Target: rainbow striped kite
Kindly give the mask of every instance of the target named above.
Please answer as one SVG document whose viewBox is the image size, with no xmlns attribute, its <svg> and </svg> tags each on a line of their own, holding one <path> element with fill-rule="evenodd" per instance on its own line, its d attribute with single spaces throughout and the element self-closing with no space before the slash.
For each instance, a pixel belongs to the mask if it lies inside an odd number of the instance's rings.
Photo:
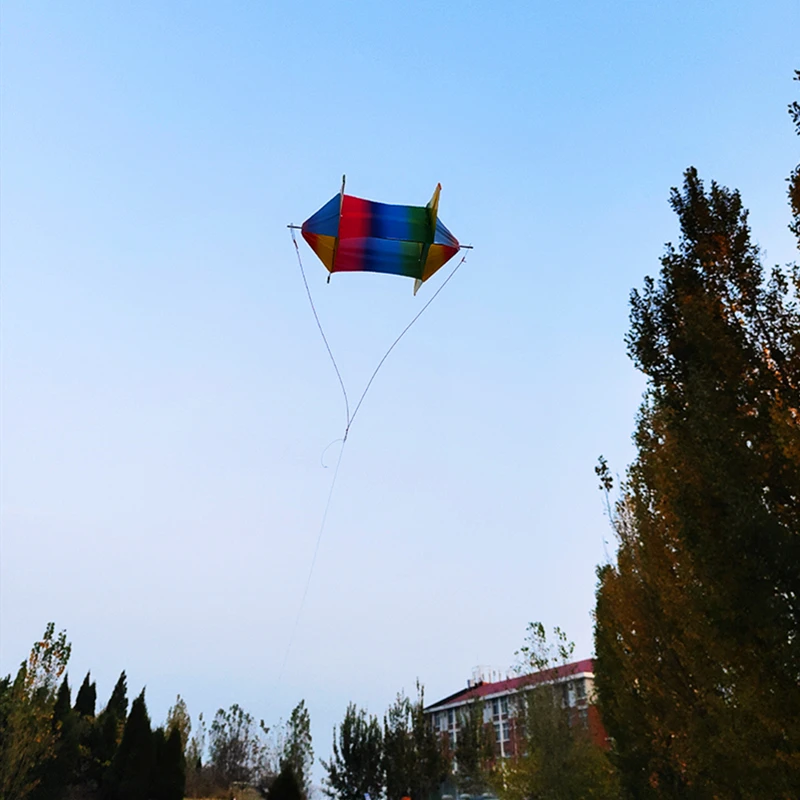
<svg viewBox="0 0 800 800">
<path fill-rule="evenodd" d="M 303 236 L 330 273 L 365 271 L 398 275 L 415 279 L 414 292 L 460 250 L 459 242 L 438 218 L 438 205 L 441 185 L 437 185 L 430 202 L 425 207 L 393 205 L 375 202 L 345 194 L 343 180 L 341 193 L 334 197 L 300 226 Z"/>
</svg>

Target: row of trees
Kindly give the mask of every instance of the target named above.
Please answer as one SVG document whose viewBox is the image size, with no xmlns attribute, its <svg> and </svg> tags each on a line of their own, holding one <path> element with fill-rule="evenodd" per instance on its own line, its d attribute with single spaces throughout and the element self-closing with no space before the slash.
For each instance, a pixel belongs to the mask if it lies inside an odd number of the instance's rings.
<svg viewBox="0 0 800 800">
<path fill-rule="evenodd" d="M 635 435 L 638 455 L 621 484 L 611 517 L 618 539 L 617 562 L 600 568 L 596 610 L 596 677 L 602 718 L 614 742 L 612 755 L 627 791 L 634 798 L 795 798 L 800 796 L 800 272 L 796 264 L 764 270 L 740 195 L 714 182 L 707 188 L 694 169 L 688 169 L 681 189 L 672 190 L 671 203 L 680 223 L 680 244 L 666 247 L 658 280 L 646 279 L 643 290 L 632 292 L 628 352 L 648 381 Z M 800 164 L 789 175 L 790 227 L 800 244 Z M 597 470 L 606 493 L 615 487 L 608 467 L 603 460 Z M 800 105 L 795 102 L 788 109 L 800 136 Z"/>
<path fill-rule="evenodd" d="M 454 748 L 447 734 L 437 733 L 424 716 L 424 692 L 420 686 L 415 702 L 400 693 L 382 721 L 351 703 L 342 722 L 334 731 L 332 759 L 322 763 L 327 773 L 325 793 L 340 800 L 364 800 L 365 794 L 372 798 L 427 800 L 438 797 L 444 786 L 472 796 L 490 792 L 505 800 L 525 800 L 538 797 L 569 800 L 592 797 L 600 800 L 620 797 L 615 771 L 603 746 L 592 740 L 588 729 L 580 725 L 563 703 L 557 686 L 546 683 L 517 694 L 513 717 L 518 746 L 510 758 L 498 759 L 493 723 L 485 721 L 483 702 L 473 701 L 460 710 Z M 525 674 L 568 664 L 575 648 L 557 628 L 555 643 L 548 643 L 542 624 L 532 623 L 525 644 L 518 653 L 518 673 Z"/>
<path fill-rule="evenodd" d="M 185 703 L 179 695 L 163 726 L 153 728 L 146 706 L 144 689 L 129 706 L 126 673 L 122 672 L 106 705 L 97 713 L 97 687 L 87 673 L 72 703 L 66 668 L 72 650 L 63 631 L 56 635 L 54 623 L 50 623 L 13 680 L 10 675 L 0 681 L 0 800 L 49 800 L 89 798 L 96 800 L 181 800 L 185 797 L 224 796 L 231 784 L 244 783 L 269 792 L 275 800 L 307 800 L 310 793 L 310 773 L 313 757 L 309 714 L 302 700 L 292 712 L 290 719 L 272 732 L 237 705 L 217 711 L 209 727 L 200 714 L 195 732 Z"/>
</svg>

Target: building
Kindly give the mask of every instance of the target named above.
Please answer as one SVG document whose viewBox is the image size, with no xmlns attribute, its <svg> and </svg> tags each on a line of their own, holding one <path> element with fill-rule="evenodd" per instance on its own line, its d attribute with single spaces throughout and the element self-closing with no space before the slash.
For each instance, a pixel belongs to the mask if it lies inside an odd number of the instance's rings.
<svg viewBox="0 0 800 800">
<path fill-rule="evenodd" d="M 605 745 L 606 735 L 594 704 L 594 667 L 592 658 L 530 674 L 495 680 L 499 675 L 478 669 L 463 689 L 427 707 L 424 712 L 427 720 L 434 730 L 449 739 L 450 749 L 454 753 L 458 739 L 459 719 L 466 711 L 468 705 L 476 701 L 483 701 L 483 719 L 485 725 L 493 724 L 495 737 L 496 755 L 504 758 L 515 754 L 518 747 L 515 724 L 515 702 L 520 693 L 535 687 L 549 685 L 553 686 L 564 708 L 570 709 L 570 724 L 580 724 L 586 728 L 595 742 Z"/>
</svg>

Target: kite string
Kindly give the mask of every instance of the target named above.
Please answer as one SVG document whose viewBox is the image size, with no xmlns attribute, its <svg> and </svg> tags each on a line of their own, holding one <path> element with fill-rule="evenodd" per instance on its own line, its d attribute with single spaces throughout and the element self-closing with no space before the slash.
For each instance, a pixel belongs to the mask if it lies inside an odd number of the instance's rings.
<svg viewBox="0 0 800 800">
<path fill-rule="evenodd" d="M 344 451 L 352 424 L 371 386 L 382 366 L 395 347 L 431 304 L 452 278 L 466 259 L 466 253 L 445 280 L 423 307 L 408 324 L 390 346 L 378 364 L 366 385 L 351 416 L 348 397 L 342 377 L 319 318 L 305 273 L 299 248 L 293 228 L 290 227 L 300 269 L 306 291 L 317 325 L 338 378 L 345 402 L 347 422 L 341 441 L 342 445 L 332 479 L 317 538 L 307 579 L 290 638 L 284 657 L 278 679 L 280 683 L 294 642 L 308 593 L 322 537 L 328 517 Z M 331 447 L 332 442 L 323 453 Z"/>
<path fill-rule="evenodd" d="M 448 283 L 454 276 L 467 257 L 466 253 L 432 296 L 422 308 L 408 324 L 391 345 L 378 364 L 370 378 L 352 414 L 348 416 L 348 422 L 344 437 L 345 441 L 355 418 L 373 382 L 382 366 L 395 347 L 436 298 Z"/>
<path fill-rule="evenodd" d="M 345 403 L 346 419 L 345 440 L 351 421 L 348 397 L 344 383 L 339 369 L 320 321 L 307 280 L 299 248 L 293 228 L 290 228 L 291 234 L 295 249 L 303 281 L 312 311 L 327 351 L 335 371 L 341 388 Z"/>
<path fill-rule="evenodd" d="M 299 606 L 290 638 L 281 667 L 277 683 L 281 681 L 296 634 L 309 589 L 323 533 L 326 523 L 346 443 L 344 438 L 330 486 L 326 503 L 317 537 L 314 551 L 302 598 Z"/>
</svg>

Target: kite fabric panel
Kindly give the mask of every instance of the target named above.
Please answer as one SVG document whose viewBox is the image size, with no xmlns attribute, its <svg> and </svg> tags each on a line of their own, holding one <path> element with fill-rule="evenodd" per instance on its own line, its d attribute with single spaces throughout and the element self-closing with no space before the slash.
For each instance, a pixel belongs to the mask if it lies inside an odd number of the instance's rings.
<svg viewBox="0 0 800 800">
<path fill-rule="evenodd" d="M 438 205 L 441 185 L 437 185 L 432 198 L 427 206 L 408 206 L 384 204 L 344 194 L 344 189 L 301 225 L 303 236 L 330 273 L 364 271 L 404 276 L 415 279 L 414 293 L 429 278 L 460 250 L 459 242 L 438 218 Z"/>
</svg>

